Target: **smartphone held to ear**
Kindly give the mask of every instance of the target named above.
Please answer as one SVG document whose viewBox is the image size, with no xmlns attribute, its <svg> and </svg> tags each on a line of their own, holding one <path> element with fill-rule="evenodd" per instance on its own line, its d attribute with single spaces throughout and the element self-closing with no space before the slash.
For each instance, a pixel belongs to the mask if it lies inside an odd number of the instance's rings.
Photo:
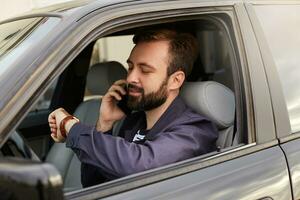
<svg viewBox="0 0 300 200">
<path fill-rule="evenodd" d="M 132 110 L 128 108 L 127 103 L 128 99 L 128 95 L 126 94 L 127 95 L 122 95 L 122 99 L 117 103 L 117 106 L 127 115 L 131 114 Z M 123 86 L 127 94 L 128 89 L 127 91 L 127 84 L 123 84 L 125 85 Z"/>
</svg>

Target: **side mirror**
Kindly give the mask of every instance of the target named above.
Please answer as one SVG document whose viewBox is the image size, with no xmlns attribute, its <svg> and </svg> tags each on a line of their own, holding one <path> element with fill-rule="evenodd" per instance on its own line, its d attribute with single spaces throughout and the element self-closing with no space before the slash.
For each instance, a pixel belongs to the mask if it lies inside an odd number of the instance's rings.
<svg viewBox="0 0 300 200">
<path fill-rule="evenodd" d="M 6 200 L 22 200 L 26 199 L 35 200 L 64 200 L 63 193 L 62 184 L 62 179 L 58 171 L 51 165 L 46 163 L 42 163 L 37 161 L 28 160 L 17 158 L 0 158 L 0 199 Z"/>
</svg>

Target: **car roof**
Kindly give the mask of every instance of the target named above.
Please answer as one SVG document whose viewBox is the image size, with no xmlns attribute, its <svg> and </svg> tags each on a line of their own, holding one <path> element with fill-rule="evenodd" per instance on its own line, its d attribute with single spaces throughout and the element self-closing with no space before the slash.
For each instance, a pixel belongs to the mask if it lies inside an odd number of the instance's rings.
<svg viewBox="0 0 300 200">
<path fill-rule="evenodd" d="M 50 5 L 45 7 L 37 8 L 31 10 L 7 19 L 2 21 L 0 21 L 0 24 L 8 22 L 25 18 L 38 15 L 42 16 L 49 15 L 55 15 L 63 17 L 64 16 L 66 17 L 72 15 L 72 18 L 73 17 L 77 16 L 81 18 L 81 17 L 98 9 L 105 8 L 105 7 L 120 4 L 127 2 L 155 2 L 164 1 L 162 0 L 72 0 L 67 2 Z"/>
<path fill-rule="evenodd" d="M 54 15 L 64 17 L 62 16 L 67 16 L 74 15 L 71 17 L 78 16 L 83 16 L 95 10 L 109 6 L 126 2 L 132 2 L 136 0 L 72 0 L 67 2 L 54 4 L 49 6 L 38 8 L 33 9 L 31 10 L 7 19 L 2 21 L 0 21 L 0 24 L 8 22 L 26 18 L 34 16 L 41 16 Z"/>
<path fill-rule="evenodd" d="M 72 16 L 72 18 L 76 17 L 80 18 L 98 9 L 104 8 L 110 6 L 124 3 L 129 2 L 137 2 L 141 3 L 152 2 L 150 3 L 159 2 L 164 2 L 167 0 L 72 0 L 67 2 L 54 4 L 49 6 L 34 9 L 30 11 L 21 14 L 12 18 L 7 19 L 3 21 L 0 21 L 0 24 L 16 20 L 38 15 L 42 16 L 49 15 L 55 15 L 63 17 Z M 235 2 L 248 1 L 246 0 L 198 0 L 199 2 L 203 1 L 204 2 L 210 2 L 210 1 L 214 3 L 221 2 Z M 187 1 L 185 0 L 168 0 L 171 1 L 178 2 L 183 1 Z"/>
</svg>

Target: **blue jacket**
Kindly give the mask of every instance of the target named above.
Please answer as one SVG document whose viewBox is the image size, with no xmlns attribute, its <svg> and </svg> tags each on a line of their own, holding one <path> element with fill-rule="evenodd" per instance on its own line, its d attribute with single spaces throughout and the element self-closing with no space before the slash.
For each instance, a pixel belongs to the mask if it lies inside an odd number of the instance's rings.
<svg viewBox="0 0 300 200">
<path fill-rule="evenodd" d="M 215 142 L 217 138 L 217 129 L 208 119 L 192 111 L 183 101 L 180 97 L 177 97 L 152 128 L 151 130 L 148 130 L 144 139 L 137 142 L 133 142 L 133 138 L 139 130 L 143 130 L 146 126 L 145 116 L 143 112 L 138 112 L 127 116 L 120 131 L 120 137 L 115 137 L 111 135 L 111 130 L 105 133 L 97 132 L 95 127 L 90 127 L 80 123 L 75 124 L 71 129 L 66 140 L 66 146 L 72 149 L 77 155 L 80 161 L 86 165 L 91 165 L 95 167 L 109 180 L 176 162 L 210 152 L 216 150 Z M 82 166 L 82 174 L 89 169 L 84 166 Z M 83 184 L 87 186 L 92 184 Z"/>
</svg>

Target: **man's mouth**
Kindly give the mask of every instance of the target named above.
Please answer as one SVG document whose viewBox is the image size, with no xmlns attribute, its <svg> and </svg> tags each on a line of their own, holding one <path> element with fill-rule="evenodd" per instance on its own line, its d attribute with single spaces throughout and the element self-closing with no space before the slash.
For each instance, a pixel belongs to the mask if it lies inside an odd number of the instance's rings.
<svg viewBox="0 0 300 200">
<path fill-rule="evenodd" d="M 129 84 L 128 87 L 128 94 L 131 96 L 140 96 L 143 92 L 143 88 L 141 88 L 131 84 Z"/>
<path fill-rule="evenodd" d="M 128 91 L 128 95 L 133 96 L 139 96 L 143 93 L 137 90 L 135 90 L 129 89 Z"/>
</svg>

